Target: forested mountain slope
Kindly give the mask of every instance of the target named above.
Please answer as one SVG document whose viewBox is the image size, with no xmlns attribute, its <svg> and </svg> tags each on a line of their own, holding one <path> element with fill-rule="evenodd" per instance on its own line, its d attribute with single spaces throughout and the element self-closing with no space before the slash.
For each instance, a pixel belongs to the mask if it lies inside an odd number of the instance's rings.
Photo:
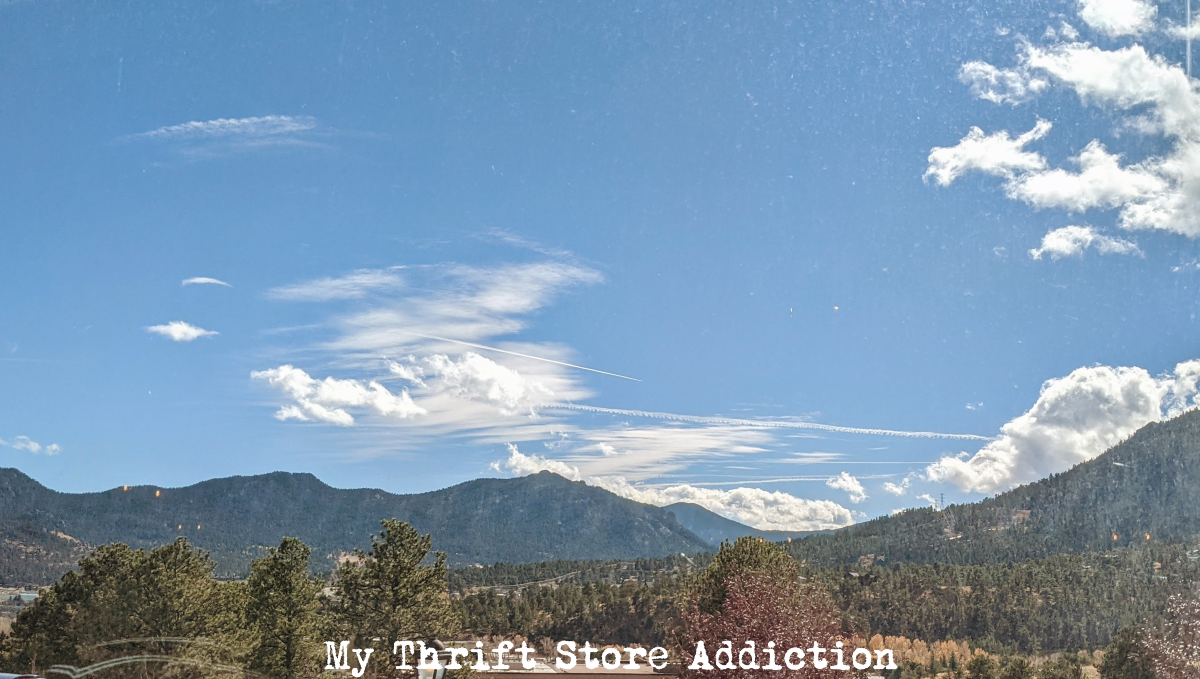
<svg viewBox="0 0 1200 679">
<path fill-rule="evenodd" d="M 223 576 L 244 574 L 250 561 L 285 536 L 297 536 L 313 548 L 315 568 L 329 570 L 341 553 L 368 545 L 382 518 L 400 518 L 433 535 L 435 549 L 447 552 L 450 564 L 506 562 L 514 563 L 558 559 L 636 558 L 707 550 L 709 544 L 681 526 L 667 510 L 626 500 L 601 489 L 546 473 L 515 479 L 482 479 L 427 493 L 401 496 L 374 489 L 341 490 L 330 487 L 310 474 L 279 473 L 211 480 L 184 488 L 126 487 L 98 493 L 71 494 L 52 491 L 14 469 L 2 469 L 0 477 L 0 579 L 5 582 L 47 582 L 72 566 L 88 546 L 120 541 L 136 547 L 155 547 L 183 536 L 212 553 Z"/>
<path fill-rule="evenodd" d="M 1200 533 L 1200 412 L 1193 411 L 1166 422 L 1149 424 L 1127 440 L 1094 459 L 1069 470 L 973 504 L 951 506 L 939 512 L 927 507 L 873 520 L 835 532 L 794 540 L 787 546 L 794 557 L 814 563 L 846 563 L 875 561 L 892 562 L 978 564 L 1019 561 L 1058 554 L 1099 551 L 1148 541 L 1182 543 Z"/>
</svg>

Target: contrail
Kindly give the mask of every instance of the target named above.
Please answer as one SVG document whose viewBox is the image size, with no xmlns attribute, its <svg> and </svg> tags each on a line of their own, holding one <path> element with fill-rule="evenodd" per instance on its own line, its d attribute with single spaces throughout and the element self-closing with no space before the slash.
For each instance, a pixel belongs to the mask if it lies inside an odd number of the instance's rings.
<svg viewBox="0 0 1200 679">
<path fill-rule="evenodd" d="M 596 373 L 638 382 L 643 380 L 627 376 L 546 358 L 540 357 L 469 342 L 442 337 L 426 335 L 405 331 L 397 331 L 404 334 L 425 339 L 447 342 L 500 353 L 549 363 Z"/>
<path fill-rule="evenodd" d="M 648 411 L 606 408 L 602 407 L 572 404 L 549 404 L 541 407 L 545 410 L 559 409 L 657 419 L 702 424 L 734 425 L 764 428 L 777 428 L 806 429 L 840 433 L 892 436 L 907 438 L 922 438 L 991 441 L 990 437 L 968 434 L 956 434 L 921 431 L 904 431 L 884 429 L 851 427 L 796 421 L 757 420 L 717 417 L 707 417 Z"/>
</svg>

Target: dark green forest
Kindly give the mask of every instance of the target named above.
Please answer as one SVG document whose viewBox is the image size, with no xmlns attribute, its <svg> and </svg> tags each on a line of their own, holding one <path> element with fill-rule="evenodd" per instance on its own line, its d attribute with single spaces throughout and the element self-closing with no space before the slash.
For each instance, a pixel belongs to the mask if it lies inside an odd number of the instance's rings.
<svg viewBox="0 0 1200 679">
<path fill-rule="evenodd" d="M 951 506 L 939 512 L 929 508 L 916 509 L 788 543 L 789 552 L 798 560 L 823 564 L 856 563 L 865 557 L 883 562 L 974 564 L 1014 562 L 1066 553 L 1098 552 L 1145 542 L 1188 543 L 1200 530 L 1200 411 L 1193 411 L 1166 422 L 1149 424 L 1104 454 L 1067 471 L 972 504 Z"/>
<path fill-rule="evenodd" d="M 1063 555 L 1017 563 L 980 565 L 912 564 L 825 567 L 809 565 L 799 568 L 802 576 L 827 588 L 844 614 L 844 628 L 864 636 L 877 634 L 934 640 L 947 639 L 968 640 L 989 650 L 1027 653 L 1104 648 L 1121 628 L 1159 623 L 1170 595 L 1188 591 L 1191 583 L 1200 580 L 1200 565 L 1183 546 L 1152 543 L 1097 553 Z M 576 624 L 598 639 L 615 644 L 650 638 L 643 634 L 666 628 L 672 601 L 695 568 L 685 560 L 672 558 L 631 563 L 616 562 L 585 564 L 563 562 L 452 571 L 450 585 L 460 598 L 465 628 L 479 634 L 518 634 L 529 637 L 562 635 Z M 656 625 L 641 619 L 652 610 L 663 616 Z M 565 575 L 566 582 L 518 585 Z M 644 636 L 623 636 L 631 628 Z"/>
</svg>

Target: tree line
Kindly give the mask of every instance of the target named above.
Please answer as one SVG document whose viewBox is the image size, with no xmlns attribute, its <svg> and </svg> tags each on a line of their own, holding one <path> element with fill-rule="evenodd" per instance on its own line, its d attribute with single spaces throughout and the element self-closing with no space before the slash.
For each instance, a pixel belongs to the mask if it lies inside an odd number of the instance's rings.
<svg viewBox="0 0 1200 679">
<path fill-rule="evenodd" d="M 878 634 L 930 640 L 963 639 L 994 652 L 1029 654 L 1104 648 L 1122 628 L 1159 625 L 1169 598 L 1200 580 L 1200 564 L 1185 546 L 1151 543 L 1104 553 L 1068 554 L 1023 562 L 979 565 L 909 564 L 822 567 L 803 563 L 800 576 L 821 584 L 832 594 L 846 629 L 867 637 Z M 681 568 L 675 559 L 645 560 L 622 570 L 618 561 L 593 564 L 591 572 L 572 562 L 487 567 L 451 573 L 465 629 L 481 634 L 517 634 L 531 638 L 586 633 L 606 643 L 627 643 L 634 640 L 660 640 L 667 621 L 678 616 L 677 602 L 696 568 Z M 571 580 L 538 585 L 523 584 L 567 576 Z M 658 615 L 658 623 L 646 621 L 644 615 Z M 589 573 L 597 577 L 594 581 L 579 581 Z M 709 554 L 705 567 L 717 562 Z"/>
<path fill-rule="evenodd" d="M 440 639 L 458 633 L 460 618 L 449 597 L 444 553 L 430 554 L 431 538 L 402 522 L 387 519 L 367 552 L 360 550 L 339 565 L 329 586 L 309 573 L 310 548 L 296 538 L 287 538 L 253 563 L 246 581 L 220 581 L 213 577 L 215 561 L 183 539 L 148 551 L 117 543 L 100 547 L 44 591 L 37 601 L 18 615 L 9 633 L 0 637 L 0 667 L 5 671 L 38 672 L 56 671 L 76 677 L 85 674 L 123 679 L 148 676 L 188 679 L 234 673 L 293 679 L 318 675 L 324 666 L 323 639 L 350 639 L 355 645 L 370 646 L 371 638 L 402 639 Z"/>
<path fill-rule="evenodd" d="M 289 537 L 253 563 L 246 581 L 214 579 L 212 558 L 183 539 L 148 551 L 114 543 L 95 550 L 27 607 L 0 640 L 0 670 L 86 672 L 105 677 L 166 677 L 187 679 L 239 672 L 282 679 L 314 676 L 322 671 L 324 639 L 349 639 L 356 647 L 379 646 L 378 640 L 523 637 L 544 648 L 548 640 L 667 646 L 683 657 L 701 638 L 786 640 L 819 637 L 898 649 L 900 664 L 888 678 L 935 676 L 948 671 L 954 679 L 1080 679 L 1086 653 L 1066 653 L 1051 663 L 1030 664 L 1028 656 L 1059 650 L 1108 650 L 1100 667 L 1103 679 L 1191 677 L 1200 665 L 1189 649 L 1200 648 L 1200 598 L 1189 598 L 1197 566 L 1182 547 L 1147 546 L 1105 554 L 1065 555 L 1035 562 L 986 566 L 917 565 L 821 568 L 795 562 L 783 546 L 748 537 L 724 545 L 702 566 L 652 560 L 597 567 L 589 573 L 605 581 L 527 585 L 525 578 L 560 571 L 570 564 L 492 569 L 507 585 L 482 590 L 478 572 L 453 593 L 444 554 L 431 552 L 431 537 L 400 521 L 388 520 L 370 547 L 343 560 L 328 581 L 312 577 L 307 545 Z"/>
</svg>

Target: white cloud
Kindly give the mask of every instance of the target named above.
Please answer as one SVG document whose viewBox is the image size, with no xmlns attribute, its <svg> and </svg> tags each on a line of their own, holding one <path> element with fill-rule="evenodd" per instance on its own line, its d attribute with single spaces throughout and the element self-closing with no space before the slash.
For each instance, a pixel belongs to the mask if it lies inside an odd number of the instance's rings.
<svg viewBox="0 0 1200 679">
<path fill-rule="evenodd" d="M 17 436 L 11 442 L 0 438 L 0 446 L 5 446 L 17 450 L 21 450 L 36 454 L 44 454 L 48 456 L 52 456 L 61 452 L 61 447 L 57 444 L 51 444 L 44 446 L 26 436 Z"/>
<path fill-rule="evenodd" d="M 885 492 L 897 496 L 904 496 L 908 491 L 911 486 L 911 477 L 905 477 L 900 484 L 889 482 L 885 482 L 882 486 Z"/>
<path fill-rule="evenodd" d="M 288 365 L 282 365 L 277 368 L 250 373 L 253 379 L 261 379 L 294 399 L 297 403 L 282 406 L 275 416 L 280 420 L 320 421 L 341 426 L 352 426 L 355 422 L 354 417 L 344 408 L 351 407 L 366 409 L 378 415 L 403 419 L 427 413 L 424 409 L 417 405 L 406 391 L 394 394 L 376 381 L 362 382 L 357 380 L 328 377 L 323 380 L 317 380 L 301 369 Z"/>
<path fill-rule="evenodd" d="M 1193 18 L 1190 27 L 1186 25 L 1172 25 L 1167 29 L 1167 33 L 1172 37 L 1183 40 L 1190 38 L 1194 40 L 1200 39 L 1200 12 L 1197 12 L 1197 17 Z"/>
<path fill-rule="evenodd" d="M 808 437 L 826 433 L 949 439 L 980 439 L 972 435 L 851 428 L 820 424 L 797 418 L 763 420 L 693 417 L 666 413 L 598 408 L 582 404 L 593 396 L 569 346 L 548 342 L 518 342 L 507 339 L 527 328 L 531 317 L 568 289 L 604 280 L 598 272 L 573 263 L 541 262 L 483 268 L 457 265 L 416 267 L 405 270 L 406 284 L 385 295 L 367 295 L 364 306 L 323 323 L 334 335 L 308 351 L 323 357 L 322 364 L 353 380 L 339 380 L 357 385 L 356 394 L 376 384 L 389 395 L 401 394 L 422 411 L 420 417 L 372 419 L 371 426 L 385 435 L 387 449 L 419 449 L 433 442 L 464 441 L 477 445 L 540 443 L 553 452 L 553 459 L 578 471 L 582 478 L 621 478 L 630 484 L 647 483 L 668 474 L 683 474 L 708 461 L 783 452 L 784 439 L 802 429 Z M 316 380 L 298 368 L 284 366 L 253 374 L 288 395 L 275 415 L 281 419 L 353 425 L 358 415 L 346 402 L 362 403 L 362 396 L 340 400 L 316 397 Z M 287 294 L 309 296 L 313 290 L 302 287 Z M 842 521 L 836 513 L 824 523 Z M 637 417 L 656 421 L 630 423 Z"/>
<path fill-rule="evenodd" d="M 1139 35 L 1151 29 L 1157 12 L 1157 7 L 1143 0 L 1079 0 L 1079 15 L 1082 20 L 1093 28 L 1111 37 L 1117 37 L 1129 35 Z"/>
<path fill-rule="evenodd" d="M 1030 47 L 1023 58 L 1028 67 L 1043 72 L 1071 89 L 1086 102 L 1126 110 L 1149 105 L 1154 122 L 1169 136 L 1193 137 L 1200 129 L 1200 121 L 1196 117 L 1200 102 L 1200 93 L 1196 92 L 1183 71 L 1160 56 L 1148 54 L 1140 44 L 1114 50 L 1104 50 L 1086 43 L 1070 43 L 1046 48 Z"/>
<path fill-rule="evenodd" d="M 982 61 L 972 61 L 964 64 L 959 70 L 959 79 L 970 87 L 971 92 L 977 97 L 994 103 L 1016 105 L 1028 101 L 1050 86 L 1048 80 L 1031 74 L 1027 69 L 1001 69 Z"/>
<path fill-rule="evenodd" d="M 843 471 L 838 475 L 830 478 L 826 481 L 826 485 L 831 488 L 842 490 L 848 493 L 850 501 L 855 504 L 863 502 L 868 496 L 862 484 L 853 476 L 847 472 Z"/>
<path fill-rule="evenodd" d="M 146 327 L 147 332 L 166 337 L 176 342 L 189 342 L 202 337 L 218 336 L 219 332 L 207 330 L 179 320 L 163 324 Z"/>
<path fill-rule="evenodd" d="M 1039 120 L 1031 130 L 1013 139 L 1006 130 L 986 135 L 979 127 L 973 127 L 954 147 L 935 147 L 928 156 L 929 166 L 924 176 L 927 181 L 931 176 L 937 184 L 945 186 L 969 171 L 977 171 L 1010 178 L 1017 172 L 1026 172 L 1043 169 L 1046 165 L 1045 159 L 1037 153 L 1025 151 L 1024 147 L 1031 142 L 1043 137 L 1051 130 L 1051 122 Z"/>
<path fill-rule="evenodd" d="M 222 118 L 204 121 L 192 121 L 185 123 L 167 126 L 129 136 L 128 139 L 145 139 L 152 140 L 212 137 L 256 137 L 292 134 L 311 130 L 316 127 L 316 119 L 306 116 L 272 115 L 268 116 L 239 118 Z"/>
<path fill-rule="evenodd" d="M 194 277 L 185 279 L 181 282 L 181 286 L 198 285 L 215 285 L 228 287 L 232 287 L 229 283 L 215 278 L 207 277 Z"/>
<path fill-rule="evenodd" d="M 509 456 L 504 462 L 493 462 L 491 468 L 498 472 L 506 471 L 517 476 L 525 476 L 534 474 L 544 471 L 548 471 L 573 481 L 582 481 L 582 476 L 578 469 L 563 462 L 536 455 L 526 455 L 520 452 L 517 446 L 511 443 L 507 445 Z"/>
<path fill-rule="evenodd" d="M 1057 208 L 1078 212 L 1092 209 L 1117 210 L 1120 227 L 1130 230 L 1160 230 L 1195 238 L 1200 237 L 1200 92 L 1180 67 L 1136 44 L 1108 51 L 1081 41 L 1039 46 L 1025 45 L 1016 68 L 1005 71 L 973 62 L 963 67 L 969 81 L 980 83 L 981 92 L 1003 92 L 1042 78 L 1076 93 L 1084 104 L 1103 107 L 1121 115 L 1119 126 L 1146 134 L 1162 134 L 1167 142 L 1166 153 L 1123 165 L 1121 156 L 1109 153 L 1100 141 L 1092 140 L 1074 160 L 1079 171 L 1048 167 L 1041 156 L 1023 151 L 1022 136 L 1013 141 L 1005 131 L 986 136 L 977 127 L 956 147 L 932 149 L 926 176 L 945 186 L 970 170 L 1004 177 L 1007 195 L 1037 208 Z M 1113 17 L 1138 15 L 1134 8 L 1153 8 L 1143 2 L 1086 2 L 1084 9 L 1098 23 L 1103 16 L 1113 30 L 1132 30 L 1137 21 L 1120 23 Z M 1012 101 L 997 93 L 994 98 Z"/>
<path fill-rule="evenodd" d="M 267 298 L 284 301 L 308 301 L 319 302 L 362 298 L 369 292 L 400 288 L 403 284 L 403 279 L 392 270 L 362 269 L 340 277 L 326 277 L 271 289 L 267 293 Z"/>
<path fill-rule="evenodd" d="M 1052 230 L 1044 236 L 1040 247 L 1029 250 L 1030 257 L 1038 259 L 1047 254 L 1054 260 L 1064 257 L 1079 256 L 1087 249 L 1093 247 L 1102 254 L 1142 254 L 1136 244 L 1129 241 L 1106 236 L 1095 231 L 1092 227 L 1071 225 Z"/>
<path fill-rule="evenodd" d="M 1024 201 L 1038 208 L 1061 208 L 1077 212 L 1095 208 L 1115 208 L 1128 203 L 1144 201 L 1169 189 L 1167 182 L 1151 168 L 1138 164 L 1121 167 L 1120 155 L 1110 154 L 1102 143 L 1093 139 L 1074 161 L 1080 165 L 1080 172 L 1076 173 L 1059 168 L 1030 172 L 1009 183 L 1008 194 L 1012 197 Z"/>
<path fill-rule="evenodd" d="M 416 267 L 406 272 L 403 286 L 395 269 L 357 271 L 350 274 L 276 289 L 270 295 L 277 299 L 321 299 L 363 296 L 368 300 L 364 308 L 336 317 L 324 325 L 334 331 L 333 337 L 311 349 L 330 358 L 328 364 L 363 381 L 400 382 L 425 414 L 415 420 L 381 420 L 372 424 L 388 427 L 388 446 L 414 448 L 455 437 L 481 444 L 544 440 L 555 427 L 569 431 L 561 415 L 543 413 L 540 406 L 551 401 L 581 401 L 593 396 L 574 366 L 571 348 L 552 342 L 520 342 L 501 339 L 525 329 L 528 316 L 550 303 L 557 294 L 573 286 L 603 280 L 598 272 L 571 264 L 543 262 L 488 268 L 453 265 Z M 386 290 L 387 295 L 366 295 L 372 290 Z"/>
<path fill-rule="evenodd" d="M 499 406 L 501 414 L 512 414 L 522 410 L 533 412 L 541 404 L 553 397 L 553 392 L 539 382 L 528 379 L 515 370 L 506 367 L 475 352 L 467 352 L 456 360 L 444 354 L 437 354 L 420 359 L 410 358 L 406 364 L 389 361 L 389 370 L 395 375 L 418 386 L 447 391 L 456 397 L 491 403 Z"/>
<path fill-rule="evenodd" d="M 1030 410 L 1004 425 L 998 438 L 973 455 L 947 456 L 926 468 L 925 473 L 929 480 L 951 482 L 964 491 L 997 492 L 1065 470 L 1076 464 L 1093 458 L 1120 442 L 1144 425 L 1176 415 L 1196 405 L 1197 383 L 1200 379 L 1200 359 L 1178 364 L 1173 373 L 1155 377 L 1142 368 L 1098 366 L 1077 369 L 1065 377 L 1049 380 L 1043 385 L 1038 400 Z"/>
<path fill-rule="evenodd" d="M 653 478 L 666 473 L 682 471 L 696 461 L 752 455 L 766 452 L 775 445 L 774 435 L 769 431 L 750 427 L 713 425 L 707 426 L 693 426 L 677 424 L 639 426 L 627 424 L 576 430 L 564 447 L 574 451 L 569 459 L 588 476 L 620 476 L 639 481 Z"/>
<path fill-rule="evenodd" d="M 723 426 L 727 425 L 773 429 L 806 429 L 824 432 L 914 438 L 979 440 L 987 440 L 987 437 L 969 434 L 958 434 L 941 432 L 894 430 L 871 428 L 851 427 L 818 423 L 801 418 L 748 419 L 718 416 L 698 416 L 664 412 L 608 408 L 576 404 L 559 404 L 552 407 L 558 409 L 609 414 L 623 416 L 664 420 L 672 422 Z"/>
<path fill-rule="evenodd" d="M 678 502 L 687 502 L 699 505 L 720 515 L 761 530 L 801 531 L 808 530 L 825 530 L 843 527 L 855 522 L 851 511 L 832 501 L 803 499 L 778 491 L 771 492 L 756 488 L 740 488 L 721 490 L 682 484 L 660 487 L 632 484 L 622 477 L 585 477 L 578 469 L 564 463 L 535 455 L 525 455 L 510 444 L 508 460 L 493 465 L 494 469 L 505 470 L 517 475 L 525 475 L 547 470 L 574 480 L 584 480 L 590 485 L 600 487 L 622 497 L 646 504 L 664 506 Z"/>
</svg>

